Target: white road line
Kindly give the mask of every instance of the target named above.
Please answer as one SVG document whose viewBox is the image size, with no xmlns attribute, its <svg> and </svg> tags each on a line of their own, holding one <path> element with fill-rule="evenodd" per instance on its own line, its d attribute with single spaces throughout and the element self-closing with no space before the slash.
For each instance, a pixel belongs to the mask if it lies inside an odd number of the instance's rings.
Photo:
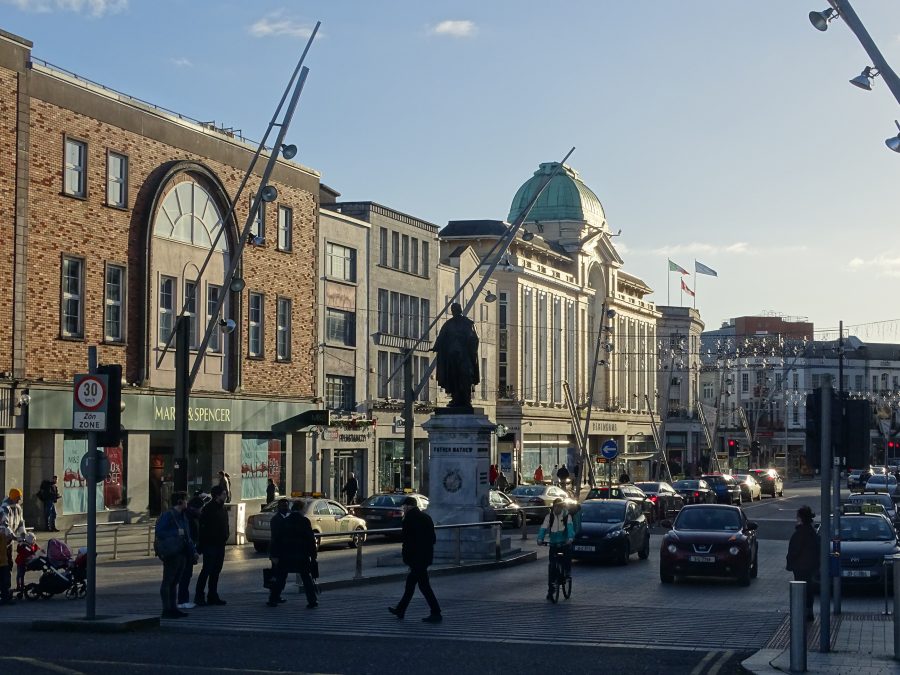
<svg viewBox="0 0 900 675">
<path fill-rule="evenodd" d="M 179 665 L 178 668 L 183 668 L 191 672 L 238 673 L 252 675 L 328 675 L 321 673 L 310 673 L 306 671 L 299 671 L 267 670 L 240 668 L 232 668 L 220 666 L 200 666 L 196 665 L 188 666 Z M 68 662 L 79 665 L 114 666 L 141 669 L 151 669 L 155 671 L 169 667 L 168 665 L 121 661 L 72 659 Z M 65 670 L 61 672 L 83 675 L 79 671 Z"/>
<path fill-rule="evenodd" d="M 733 655 L 735 653 L 731 650 L 724 652 L 717 662 L 710 668 L 706 675 L 717 675 L 718 672 Z"/>
<path fill-rule="evenodd" d="M 64 675 L 87 675 L 81 671 L 68 668 L 52 663 L 43 661 L 39 659 L 27 657 L 7 656 L 0 656 L 0 662 L 5 661 L 13 661 L 28 664 L 32 670 L 41 669 L 47 670 Z"/>
<path fill-rule="evenodd" d="M 709 651 L 694 668 L 690 673 L 690 675 L 700 675 L 707 664 L 718 652 L 713 651 Z"/>
</svg>

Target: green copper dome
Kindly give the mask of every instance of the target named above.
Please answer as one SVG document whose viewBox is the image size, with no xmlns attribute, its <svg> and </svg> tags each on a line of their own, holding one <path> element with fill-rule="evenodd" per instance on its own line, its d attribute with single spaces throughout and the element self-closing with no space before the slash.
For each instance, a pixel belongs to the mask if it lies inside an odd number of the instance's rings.
<svg viewBox="0 0 900 675">
<path fill-rule="evenodd" d="M 538 199 L 527 217 L 525 222 L 566 220 L 583 221 L 595 226 L 605 226 L 605 216 L 601 203 L 593 191 L 582 182 L 576 170 L 564 164 L 562 168 L 554 177 Z M 538 171 L 519 188 L 512 202 L 507 221 L 512 223 L 527 205 L 543 180 L 559 166 L 559 162 L 541 163 Z"/>
</svg>

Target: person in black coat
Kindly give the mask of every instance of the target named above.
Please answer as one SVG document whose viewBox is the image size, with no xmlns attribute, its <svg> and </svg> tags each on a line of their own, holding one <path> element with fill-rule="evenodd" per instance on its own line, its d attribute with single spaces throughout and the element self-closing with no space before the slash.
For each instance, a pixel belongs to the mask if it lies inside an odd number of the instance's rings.
<svg viewBox="0 0 900 675">
<path fill-rule="evenodd" d="M 277 489 L 274 483 L 273 479 L 269 478 L 268 483 L 266 489 L 266 504 L 271 504 L 275 499 Z"/>
<path fill-rule="evenodd" d="M 271 521 L 270 559 L 275 573 L 267 606 L 275 607 L 285 600 L 281 596 L 289 572 L 300 573 L 308 603 L 307 608 L 311 609 L 318 606 L 315 589 L 310 573 L 317 556 L 315 536 L 309 521 L 301 512 L 289 510 L 290 503 L 288 499 L 283 498 L 278 501 L 277 511 Z M 300 506 L 303 502 L 297 502 L 294 506 Z"/>
<path fill-rule="evenodd" d="M 195 603 L 190 603 L 190 582 L 194 567 L 198 561 L 198 551 L 194 549 L 185 552 L 185 563 L 178 583 L 177 594 L 178 609 L 194 609 Z M 188 501 L 184 514 L 189 525 L 191 541 L 197 542 L 199 538 L 199 517 L 204 504 L 203 497 L 197 494 Z"/>
<path fill-rule="evenodd" d="M 200 515 L 199 542 L 199 551 L 202 556 L 203 563 L 195 588 L 195 605 L 225 605 L 226 601 L 221 599 L 218 594 L 218 582 L 224 561 L 226 545 L 230 534 L 229 529 L 228 514 L 224 506 L 226 496 L 224 488 L 216 484 L 211 490 L 211 499 L 203 508 Z M 210 594 L 205 593 L 208 580 Z"/>
<path fill-rule="evenodd" d="M 429 515 L 420 510 L 415 497 L 407 497 L 402 506 L 404 513 L 402 529 L 402 560 L 410 568 L 406 581 L 404 594 L 396 607 L 389 607 L 389 612 L 399 619 L 403 619 L 417 585 L 429 606 L 431 614 L 422 620 L 431 623 L 438 623 L 442 621 L 441 609 L 430 585 L 427 569 L 433 562 L 433 553 L 436 539 L 433 521 Z"/>
<path fill-rule="evenodd" d="M 797 525 L 789 543 L 786 569 L 794 573 L 794 581 L 807 581 L 806 604 L 806 620 L 813 620 L 813 594 L 809 584 L 815 577 L 820 565 L 819 547 L 819 537 L 813 526 L 813 520 L 815 515 L 809 506 L 802 506 L 797 512 Z"/>
</svg>

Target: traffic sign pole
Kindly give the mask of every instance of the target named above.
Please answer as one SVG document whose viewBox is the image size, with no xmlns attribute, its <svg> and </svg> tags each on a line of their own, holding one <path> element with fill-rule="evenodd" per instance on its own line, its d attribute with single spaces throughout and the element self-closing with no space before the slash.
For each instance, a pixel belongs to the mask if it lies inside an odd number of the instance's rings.
<svg viewBox="0 0 900 675">
<path fill-rule="evenodd" d="M 96 619 L 96 526 L 97 522 L 96 503 L 97 484 L 96 479 L 97 466 L 96 457 L 96 431 L 87 431 L 87 447 L 88 457 L 92 458 L 88 463 L 89 470 L 86 477 L 88 485 L 88 511 L 87 544 L 88 552 L 87 567 L 86 620 L 92 620 Z M 88 372 L 93 375 L 97 373 L 97 346 L 88 346 Z M 104 401 L 106 396 L 104 391 L 103 397 Z"/>
</svg>

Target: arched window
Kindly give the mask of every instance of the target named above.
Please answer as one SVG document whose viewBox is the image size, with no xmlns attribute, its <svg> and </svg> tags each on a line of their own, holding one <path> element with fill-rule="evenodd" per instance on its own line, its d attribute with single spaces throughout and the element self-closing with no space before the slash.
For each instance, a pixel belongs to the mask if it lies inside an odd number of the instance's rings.
<svg viewBox="0 0 900 675">
<path fill-rule="evenodd" d="M 209 249 L 222 227 L 221 214 L 213 199 L 205 189 L 193 180 L 187 180 L 179 183 L 169 191 L 157 212 L 154 225 L 154 235 L 160 237 L 190 244 Z M 216 243 L 216 251 L 227 251 L 227 238 L 223 234 Z"/>
</svg>

